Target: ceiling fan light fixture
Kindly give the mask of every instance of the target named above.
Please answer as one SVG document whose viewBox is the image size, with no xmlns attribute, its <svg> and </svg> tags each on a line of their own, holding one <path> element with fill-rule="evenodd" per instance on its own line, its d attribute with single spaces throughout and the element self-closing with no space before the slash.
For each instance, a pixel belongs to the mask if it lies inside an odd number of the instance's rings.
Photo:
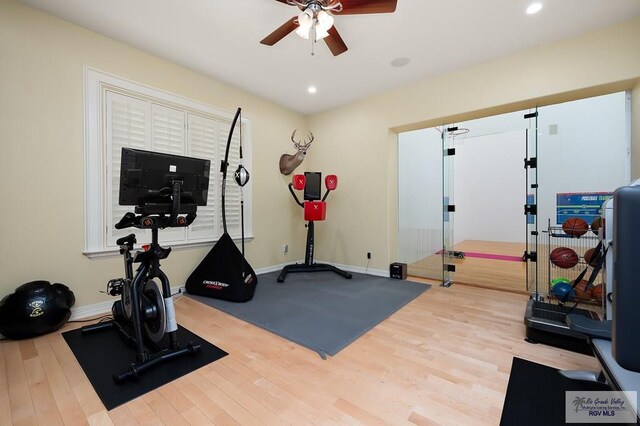
<svg viewBox="0 0 640 426">
<path fill-rule="evenodd" d="M 314 19 L 312 14 L 307 11 L 304 11 L 298 15 L 298 22 L 299 26 L 296 32 L 299 36 L 305 39 L 309 39 L 309 33 L 314 23 Z"/>
<path fill-rule="evenodd" d="M 306 29 L 301 26 L 296 30 L 296 34 L 301 37 L 305 39 L 309 39 L 309 34 L 310 28 L 306 28 Z"/>
<path fill-rule="evenodd" d="M 334 19 L 332 15 L 323 10 L 317 13 L 317 25 L 316 25 L 318 32 L 326 32 L 332 27 L 334 23 Z"/>
<path fill-rule="evenodd" d="M 316 28 L 316 31 L 315 40 L 318 41 L 325 38 L 329 36 L 329 33 L 318 28 Z"/>
<path fill-rule="evenodd" d="M 293 6 L 300 11 L 271 33 L 259 42 L 268 46 L 272 46 L 294 31 L 302 38 L 312 41 L 312 55 L 314 55 L 313 47 L 317 40 L 323 39 L 328 48 L 335 57 L 349 50 L 334 24 L 334 14 L 341 15 L 375 14 L 395 12 L 398 0 L 274 0 L 289 6 Z"/>
</svg>

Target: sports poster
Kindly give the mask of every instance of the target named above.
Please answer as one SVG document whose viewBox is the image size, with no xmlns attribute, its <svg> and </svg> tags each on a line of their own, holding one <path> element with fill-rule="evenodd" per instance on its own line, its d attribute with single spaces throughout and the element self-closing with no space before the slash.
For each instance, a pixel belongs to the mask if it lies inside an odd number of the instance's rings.
<svg viewBox="0 0 640 426">
<path fill-rule="evenodd" d="M 561 224 L 571 217 L 575 217 L 583 219 L 587 224 L 591 224 L 594 219 L 601 216 L 603 203 L 613 196 L 613 192 L 585 192 L 583 193 L 557 193 L 557 199 L 556 204 L 557 216 L 556 223 Z"/>
</svg>

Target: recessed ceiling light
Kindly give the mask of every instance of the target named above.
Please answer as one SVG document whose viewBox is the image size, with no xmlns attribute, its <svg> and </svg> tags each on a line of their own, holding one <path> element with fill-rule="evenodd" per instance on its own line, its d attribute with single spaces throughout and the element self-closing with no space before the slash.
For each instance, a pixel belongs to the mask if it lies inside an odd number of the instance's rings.
<svg viewBox="0 0 640 426">
<path fill-rule="evenodd" d="M 399 57 L 401 58 L 397 58 L 391 61 L 391 65 L 394 67 L 402 67 L 406 65 L 410 62 L 410 59 L 406 57 Z"/>
<path fill-rule="evenodd" d="M 314 86 L 309 86 L 307 90 L 309 94 L 315 94 L 317 92 L 317 88 Z"/>
<path fill-rule="evenodd" d="M 529 5 L 526 10 L 526 13 L 530 15 L 534 14 L 540 11 L 542 8 L 543 7 L 541 3 L 536 2 Z"/>
</svg>

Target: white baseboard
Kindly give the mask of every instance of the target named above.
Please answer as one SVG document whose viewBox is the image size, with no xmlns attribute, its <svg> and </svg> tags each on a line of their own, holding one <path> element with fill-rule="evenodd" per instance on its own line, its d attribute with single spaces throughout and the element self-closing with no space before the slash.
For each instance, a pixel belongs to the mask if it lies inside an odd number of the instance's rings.
<svg viewBox="0 0 640 426">
<path fill-rule="evenodd" d="M 90 318 L 96 316 L 100 316 L 111 313 L 111 308 L 113 304 L 118 298 L 114 296 L 111 300 L 89 305 L 77 307 L 71 309 L 71 314 L 70 321 L 79 320 Z M 171 287 L 171 293 L 175 295 L 175 294 L 183 292 L 184 288 L 182 285 L 177 287 Z"/>
<path fill-rule="evenodd" d="M 114 300 L 101 302 L 94 304 L 72 308 L 71 313 L 70 321 L 79 320 L 111 313 L 111 308 L 116 298 L 112 299 Z M 376 276 L 389 277 L 389 271 L 334 263 L 330 262 L 316 262 L 319 263 L 325 263 L 333 265 L 341 269 L 351 272 Z M 303 259 L 289 263 L 282 264 L 256 269 L 255 271 L 257 275 L 279 271 L 285 266 L 294 263 L 304 263 Z M 171 288 L 172 294 L 180 293 L 184 291 L 184 286 L 179 286 Z"/>
<path fill-rule="evenodd" d="M 71 308 L 71 314 L 70 321 L 79 320 L 110 313 L 114 301 L 106 301 L 90 305 L 82 306 L 75 308 Z"/>
<path fill-rule="evenodd" d="M 329 262 L 322 262 L 327 263 L 347 271 L 352 272 L 369 275 L 385 277 L 389 277 L 389 270 L 382 270 L 363 267 L 354 266 L 335 263 Z"/>
<path fill-rule="evenodd" d="M 273 272 L 282 270 L 284 267 L 290 264 L 299 263 L 304 263 L 304 260 L 300 259 L 301 260 L 296 260 L 291 262 L 275 265 L 263 268 L 256 269 L 255 271 L 257 275 Z"/>
</svg>

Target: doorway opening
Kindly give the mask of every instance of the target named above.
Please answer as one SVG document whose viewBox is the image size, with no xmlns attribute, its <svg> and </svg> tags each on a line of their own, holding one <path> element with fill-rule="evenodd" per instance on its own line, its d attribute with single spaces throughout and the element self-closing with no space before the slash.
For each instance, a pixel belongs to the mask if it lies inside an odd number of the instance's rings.
<svg viewBox="0 0 640 426">
<path fill-rule="evenodd" d="M 399 134 L 398 150 L 398 261 L 407 263 L 409 275 L 447 282 L 468 284 L 516 292 L 533 292 L 535 287 L 547 288 L 549 275 L 546 251 L 538 242 L 549 226 L 561 226 L 557 212 L 558 194 L 609 192 L 630 182 L 630 92 L 613 94 L 457 123 Z M 546 258 L 537 262 L 537 254 Z"/>
</svg>

